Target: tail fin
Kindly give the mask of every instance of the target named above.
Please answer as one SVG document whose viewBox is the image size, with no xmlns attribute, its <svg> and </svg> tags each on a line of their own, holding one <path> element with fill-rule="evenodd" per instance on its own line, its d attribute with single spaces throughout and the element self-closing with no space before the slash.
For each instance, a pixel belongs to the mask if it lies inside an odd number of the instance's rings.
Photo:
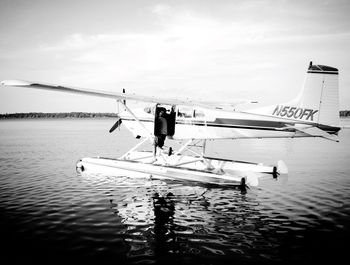
<svg viewBox="0 0 350 265">
<path fill-rule="evenodd" d="M 332 67 L 321 65 L 314 65 L 310 62 L 303 89 L 297 98 L 290 102 L 293 106 L 304 109 L 311 109 L 314 113 L 313 121 L 320 124 L 339 126 L 339 103 L 338 80 L 338 69 Z"/>
<path fill-rule="evenodd" d="M 314 65 L 310 62 L 303 88 L 297 97 L 291 101 L 283 104 L 267 107 L 254 111 L 256 113 L 265 114 L 290 119 L 310 122 L 324 125 L 339 126 L 339 103 L 338 80 L 338 69 L 329 66 L 319 65 Z"/>
</svg>

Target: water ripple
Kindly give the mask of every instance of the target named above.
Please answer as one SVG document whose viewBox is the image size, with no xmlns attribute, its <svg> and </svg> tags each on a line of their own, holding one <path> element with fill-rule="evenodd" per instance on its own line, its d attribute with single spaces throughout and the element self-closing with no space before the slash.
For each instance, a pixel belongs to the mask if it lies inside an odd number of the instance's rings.
<svg viewBox="0 0 350 265">
<path fill-rule="evenodd" d="M 277 263 L 286 264 L 339 263 L 345 252 L 345 243 L 349 240 L 350 196 L 349 163 L 340 162 L 329 156 L 330 164 L 304 162 L 309 155 L 302 144 L 295 143 L 292 153 L 289 147 L 281 153 L 292 157 L 289 162 L 295 170 L 286 178 L 263 181 L 259 188 L 251 188 L 247 193 L 222 187 L 201 185 L 191 183 L 137 179 L 100 175 L 76 174 L 74 162 L 79 158 L 92 153 L 114 156 L 118 145 L 120 153 L 135 141 L 122 130 L 117 138 L 105 134 L 103 127 L 110 127 L 109 121 L 100 121 L 95 124 L 88 121 L 33 122 L 0 123 L 0 170 L 0 225 L 4 241 L 9 243 L 4 248 L 5 258 L 13 257 L 20 263 L 31 261 L 38 263 L 67 262 L 112 264 L 118 262 L 126 264 L 146 263 L 171 264 L 246 264 Z M 272 157 L 282 152 L 277 150 L 289 144 L 267 144 L 250 142 L 250 148 L 262 155 L 267 147 Z M 328 152 L 344 154 L 339 160 L 349 158 L 349 151 L 345 150 L 350 134 L 343 134 L 345 145 L 329 146 Z M 237 153 L 244 149 L 238 143 Z M 12 255 L 20 251 L 23 255 Z"/>
</svg>

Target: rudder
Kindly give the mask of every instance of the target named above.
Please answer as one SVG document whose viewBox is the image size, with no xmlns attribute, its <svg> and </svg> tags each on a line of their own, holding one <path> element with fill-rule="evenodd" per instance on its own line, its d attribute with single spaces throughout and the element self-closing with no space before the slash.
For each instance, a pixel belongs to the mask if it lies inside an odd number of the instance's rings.
<svg viewBox="0 0 350 265">
<path fill-rule="evenodd" d="M 339 124 L 339 102 L 338 79 L 338 69 L 329 66 L 321 65 L 314 65 L 310 62 L 303 89 L 297 98 L 290 102 L 291 105 L 304 109 L 309 109 L 315 112 L 314 114 L 313 121 L 319 124 L 338 126 Z"/>
<path fill-rule="evenodd" d="M 275 116 L 288 119 L 311 123 L 332 126 L 339 126 L 339 102 L 338 79 L 338 69 L 329 66 L 321 65 L 314 65 L 310 62 L 307 72 L 306 78 L 302 89 L 297 97 L 289 102 L 256 109 L 251 112 L 252 113 Z"/>
</svg>

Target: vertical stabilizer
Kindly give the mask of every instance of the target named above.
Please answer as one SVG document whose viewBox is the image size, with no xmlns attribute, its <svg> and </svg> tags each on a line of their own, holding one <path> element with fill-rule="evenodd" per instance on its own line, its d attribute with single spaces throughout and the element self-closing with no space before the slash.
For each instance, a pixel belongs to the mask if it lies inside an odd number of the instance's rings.
<svg viewBox="0 0 350 265">
<path fill-rule="evenodd" d="M 275 116 L 288 119 L 301 121 L 332 126 L 339 126 L 339 103 L 338 80 L 338 69 L 329 66 L 319 65 L 314 65 L 310 62 L 303 88 L 296 98 L 289 102 L 262 108 L 254 111 L 256 113 Z"/>
<path fill-rule="evenodd" d="M 314 108 L 318 110 L 317 123 L 322 124 L 328 125 L 339 126 L 339 102 L 338 79 L 338 69 L 332 67 L 321 65 L 313 65 L 310 63 L 309 69 L 308 69 L 302 96 L 299 103 L 301 107 L 305 107 L 309 105 Z"/>
</svg>

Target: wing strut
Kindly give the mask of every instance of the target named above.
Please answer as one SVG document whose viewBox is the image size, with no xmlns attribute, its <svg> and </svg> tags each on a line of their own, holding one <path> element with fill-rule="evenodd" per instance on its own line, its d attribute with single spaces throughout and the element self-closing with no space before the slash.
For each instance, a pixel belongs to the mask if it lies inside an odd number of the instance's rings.
<svg viewBox="0 0 350 265">
<path fill-rule="evenodd" d="M 151 143 L 155 142 L 154 141 L 154 136 L 144 125 L 136 116 L 127 106 L 123 101 L 119 100 L 119 102 L 123 104 L 125 108 L 129 113 L 139 124 L 145 131 L 148 135 L 147 140 L 148 138 Z"/>
<path fill-rule="evenodd" d="M 139 143 L 129 150 L 122 156 L 121 155 L 121 159 L 128 159 L 128 156 L 134 151 L 146 142 L 149 138 L 146 138 L 144 139 Z"/>
</svg>

